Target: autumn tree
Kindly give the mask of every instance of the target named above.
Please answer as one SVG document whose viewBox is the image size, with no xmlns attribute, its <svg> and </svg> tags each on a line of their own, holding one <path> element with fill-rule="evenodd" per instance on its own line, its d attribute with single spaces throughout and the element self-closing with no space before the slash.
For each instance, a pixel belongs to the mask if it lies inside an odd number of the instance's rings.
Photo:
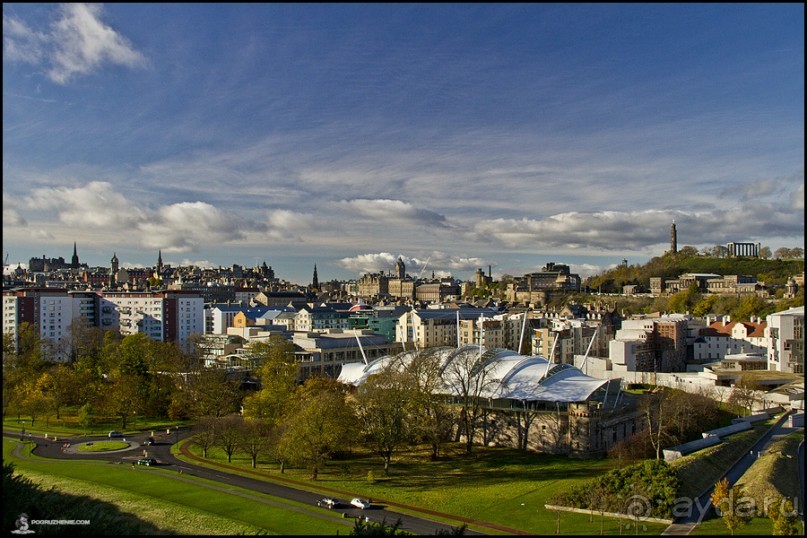
<svg viewBox="0 0 807 538">
<path fill-rule="evenodd" d="M 406 375 L 398 371 L 394 363 L 380 372 L 368 378 L 355 395 L 356 412 L 363 431 L 367 437 L 376 454 L 382 458 L 384 463 L 384 473 L 388 474 L 392 455 L 399 445 L 407 440 L 410 429 L 410 419 L 409 412 L 413 399 L 413 392 Z"/>
<path fill-rule="evenodd" d="M 732 487 L 726 478 L 724 478 L 716 484 L 711 497 L 712 504 L 719 513 L 727 527 L 733 535 L 738 528 L 748 523 L 753 518 L 754 510 L 753 504 L 747 502 L 742 486 L 736 484 Z"/>
<path fill-rule="evenodd" d="M 241 441 L 243 429 L 243 418 L 239 416 L 228 416 L 215 419 L 215 430 L 214 445 L 222 449 L 227 456 L 228 463 L 230 463 L 233 455 L 238 448 Z"/>
<path fill-rule="evenodd" d="M 285 338 L 278 336 L 272 336 L 268 343 L 256 343 L 253 347 L 252 353 L 260 363 L 256 373 L 261 383 L 261 389 L 243 399 L 244 416 L 255 418 L 260 418 L 276 425 L 280 423 L 289 408 L 288 400 L 294 395 L 297 384 L 299 369 L 294 353 L 294 345 Z"/>
<path fill-rule="evenodd" d="M 270 436 L 270 426 L 264 421 L 260 419 L 244 419 L 239 430 L 240 434 L 238 445 L 242 452 L 246 454 L 250 457 L 252 468 L 256 468 L 258 457 L 268 451 L 271 445 Z"/>
<path fill-rule="evenodd" d="M 334 380 L 326 378 L 311 378 L 298 388 L 294 400 L 288 404 L 294 406 L 284 422 L 285 429 L 278 448 L 281 458 L 289 461 L 302 463 L 310 468 L 312 480 L 316 480 L 322 466 L 332 457 L 333 453 L 344 448 L 356 434 L 357 427 L 352 410 L 347 405 L 343 388 Z"/>
</svg>

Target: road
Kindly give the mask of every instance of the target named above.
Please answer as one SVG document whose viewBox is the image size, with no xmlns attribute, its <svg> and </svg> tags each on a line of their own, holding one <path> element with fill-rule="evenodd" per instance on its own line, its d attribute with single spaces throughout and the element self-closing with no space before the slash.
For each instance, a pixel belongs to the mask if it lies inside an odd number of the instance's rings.
<svg viewBox="0 0 807 538">
<path fill-rule="evenodd" d="M 191 431 L 186 428 L 170 434 L 155 435 L 158 444 L 150 446 L 141 446 L 151 434 L 146 432 L 124 437 L 130 444 L 129 448 L 117 451 L 86 453 L 76 451 L 74 446 L 81 443 L 110 440 L 106 437 L 94 436 L 51 439 L 46 440 L 38 433 L 32 439 L 37 445 L 33 452 L 38 456 L 57 459 L 76 459 L 118 461 L 133 465 L 138 472 L 149 472 L 148 468 L 136 465 L 136 461 L 143 456 L 145 450 L 148 456 L 156 459 L 159 467 L 177 471 L 177 478 L 198 477 L 260 493 L 303 503 L 316 507 L 317 500 L 327 496 L 340 500 L 343 504 L 333 510 L 349 518 L 366 517 L 371 521 L 393 523 L 400 518 L 402 522 L 401 529 L 420 535 L 433 535 L 440 531 L 450 531 L 452 526 L 436 522 L 424 517 L 418 517 L 393 511 L 387 503 L 376 502 L 369 508 L 363 510 L 349 506 L 349 496 L 339 496 L 323 488 L 323 493 L 314 493 L 278 483 L 229 473 L 224 469 L 212 469 L 180 460 L 171 454 L 170 450 L 173 443 L 181 441 L 191 435 Z M 516 530 L 497 526 L 496 528 L 514 534 L 527 534 Z M 4 436 L 19 439 L 20 433 L 3 431 Z M 467 530 L 465 535 L 481 535 L 485 533 Z M 463 523 L 458 519 L 455 527 Z M 71 447 L 64 448 L 69 441 Z M 413 510 L 418 508 L 406 507 Z M 425 513 L 430 511 L 420 510 Z"/>
</svg>

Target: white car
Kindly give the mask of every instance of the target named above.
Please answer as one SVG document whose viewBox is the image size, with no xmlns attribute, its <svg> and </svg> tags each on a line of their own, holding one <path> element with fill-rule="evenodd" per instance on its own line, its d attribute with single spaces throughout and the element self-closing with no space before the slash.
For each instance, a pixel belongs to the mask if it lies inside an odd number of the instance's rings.
<svg viewBox="0 0 807 538">
<path fill-rule="evenodd" d="M 317 506 L 327 507 L 329 509 L 333 509 L 339 505 L 339 501 L 332 498 L 327 497 L 317 501 Z"/>
<path fill-rule="evenodd" d="M 351 505 L 357 508 L 364 509 L 368 509 L 371 505 L 369 501 L 361 499 L 362 498 L 353 498 L 350 502 Z"/>
</svg>

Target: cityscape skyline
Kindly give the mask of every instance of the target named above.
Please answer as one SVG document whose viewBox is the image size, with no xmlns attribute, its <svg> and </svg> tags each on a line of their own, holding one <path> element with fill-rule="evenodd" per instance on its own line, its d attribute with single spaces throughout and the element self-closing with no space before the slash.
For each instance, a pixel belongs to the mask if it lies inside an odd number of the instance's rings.
<svg viewBox="0 0 807 538">
<path fill-rule="evenodd" d="M 364 273 L 393 270 L 399 255 L 412 275 L 449 274 L 467 281 L 478 268 L 512 276 L 536 271 L 549 262 L 563 263 L 585 278 L 622 262 L 642 263 L 669 250 L 669 223 L 678 225 L 678 245 L 698 248 L 747 241 L 770 247 L 804 247 L 804 6 L 800 4 L 633 4 L 305 5 L 283 4 L 3 4 L 3 243 L 10 266 L 43 256 L 70 258 L 75 241 L 81 262 L 106 267 L 114 252 L 124 267 L 155 266 L 159 250 L 166 265 L 257 266 L 266 261 L 280 278 L 305 285 L 317 267 L 320 281 L 356 279 Z"/>
</svg>

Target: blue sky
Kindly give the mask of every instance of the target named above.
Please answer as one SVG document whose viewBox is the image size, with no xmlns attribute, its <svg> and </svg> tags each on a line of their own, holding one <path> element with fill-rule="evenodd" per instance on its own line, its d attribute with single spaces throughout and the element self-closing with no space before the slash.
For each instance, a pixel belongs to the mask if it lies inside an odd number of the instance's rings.
<svg viewBox="0 0 807 538">
<path fill-rule="evenodd" d="M 587 277 L 623 261 L 641 263 L 668 250 L 670 223 L 676 221 L 679 245 L 699 248 L 749 241 L 771 247 L 804 247 L 804 5 L 789 4 L 3 4 L 3 244 L 11 265 L 41 256 L 70 258 L 75 240 L 81 261 L 107 267 L 114 251 L 124 266 L 153 266 L 161 249 L 165 263 L 256 266 L 266 261 L 282 279 L 309 284 L 316 263 L 320 280 L 359 278 L 364 272 L 392 270 L 401 255 L 409 272 L 471 278 L 476 268 L 492 266 L 493 275 L 531 273 L 552 260 Z"/>
</svg>

